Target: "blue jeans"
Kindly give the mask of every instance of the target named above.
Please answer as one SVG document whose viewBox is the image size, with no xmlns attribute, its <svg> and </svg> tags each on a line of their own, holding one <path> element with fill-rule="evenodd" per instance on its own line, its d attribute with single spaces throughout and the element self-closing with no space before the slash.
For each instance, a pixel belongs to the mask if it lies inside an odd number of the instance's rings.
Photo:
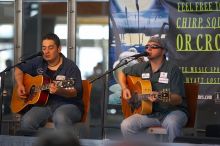
<svg viewBox="0 0 220 146">
<path fill-rule="evenodd" d="M 169 142 L 173 142 L 174 138 L 181 135 L 182 133 L 182 129 L 186 124 L 188 119 L 187 115 L 183 112 L 179 110 L 178 110 L 170 112 L 167 116 L 166 116 L 162 122 L 157 119 L 158 118 L 153 118 L 149 117 L 146 115 L 135 114 L 123 120 L 121 124 L 121 130 L 124 137 L 133 137 L 143 130 L 149 127 L 154 126 L 161 126 L 167 129 L 168 135 L 168 140 Z"/>
<path fill-rule="evenodd" d="M 22 129 L 31 130 L 37 130 L 38 128 L 43 126 L 48 120 L 51 116 L 56 128 L 64 128 L 73 127 L 73 124 L 80 121 L 81 120 L 81 116 L 82 114 L 78 107 L 72 104 L 66 104 L 59 106 L 52 114 L 52 111 L 50 107 L 46 106 L 43 107 L 39 106 L 32 107 L 29 111 L 24 114 L 21 119 L 21 127 Z"/>
</svg>

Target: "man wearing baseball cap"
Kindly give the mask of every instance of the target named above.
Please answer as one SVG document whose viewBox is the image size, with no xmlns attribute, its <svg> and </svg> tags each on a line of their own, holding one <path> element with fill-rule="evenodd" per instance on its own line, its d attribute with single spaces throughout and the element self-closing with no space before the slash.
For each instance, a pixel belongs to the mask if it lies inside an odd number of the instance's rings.
<svg viewBox="0 0 220 146">
<path fill-rule="evenodd" d="M 139 77 L 142 81 L 149 80 L 151 84 L 152 90 L 148 96 L 147 95 L 147 99 L 152 105 L 152 111 L 149 113 L 144 113 L 135 112 L 134 108 L 140 108 L 141 102 L 139 103 L 139 107 L 134 106 L 132 115 L 124 119 L 121 124 L 121 130 L 124 137 L 133 137 L 141 132 L 142 130 L 152 126 L 161 126 L 167 129 L 168 133 L 168 141 L 173 142 L 174 138 L 181 135 L 181 129 L 186 125 L 188 118 L 188 114 L 184 86 L 184 77 L 182 73 L 177 66 L 170 61 L 166 60 L 166 54 L 167 50 L 165 46 L 164 41 L 160 37 L 154 36 L 149 39 L 146 45 L 145 50 L 148 54 L 149 62 L 142 62 L 129 67 L 124 68 L 119 74 L 119 82 L 122 89 L 122 99 L 128 101 L 129 105 L 132 106 L 132 102 L 134 98 L 131 90 L 127 84 L 127 75 L 132 76 Z M 166 94 L 161 94 L 165 92 Z M 162 97 L 161 95 L 166 95 Z"/>
</svg>

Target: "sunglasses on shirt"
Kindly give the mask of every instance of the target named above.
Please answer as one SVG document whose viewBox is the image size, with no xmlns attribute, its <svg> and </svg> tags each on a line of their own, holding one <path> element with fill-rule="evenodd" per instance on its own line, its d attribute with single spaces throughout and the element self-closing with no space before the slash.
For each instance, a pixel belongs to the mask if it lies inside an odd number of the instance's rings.
<svg viewBox="0 0 220 146">
<path fill-rule="evenodd" d="M 147 45 L 146 44 L 145 49 L 150 49 L 148 48 L 155 49 L 162 49 L 164 48 L 158 45 Z"/>
</svg>

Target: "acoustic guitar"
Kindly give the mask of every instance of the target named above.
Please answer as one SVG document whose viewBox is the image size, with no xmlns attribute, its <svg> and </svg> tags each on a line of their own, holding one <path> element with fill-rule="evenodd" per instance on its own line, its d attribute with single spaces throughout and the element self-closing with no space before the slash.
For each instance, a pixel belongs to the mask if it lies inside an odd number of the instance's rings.
<svg viewBox="0 0 220 146">
<path fill-rule="evenodd" d="M 148 80 L 143 80 L 139 77 L 131 76 L 127 76 L 126 80 L 127 82 L 128 88 L 131 92 L 132 96 L 130 99 L 126 100 L 124 98 L 120 98 L 122 99 L 122 111 L 125 118 L 137 113 L 138 114 L 146 115 L 152 113 L 152 105 L 153 103 L 147 98 L 149 97 L 152 90 L 151 82 Z M 169 91 L 165 90 L 163 91 L 161 91 L 154 97 L 158 98 L 159 102 L 169 102 Z"/>
<path fill-rule="evenodd" d="M 11 103 L 11 111 L 15 113 L 21 112 L 22 110 L 27 108 L 29 105 L 33 105 L 35 104 L 40 105 L 44 105 L 47 103 L 49 94 L 49 86 L 52 81 L 52 80 L 41 75 L 36 76 L 34 77 L 28 74 L 24 74 L 23 82 L 25 87 L 25 90 L 27 95 L 24 97 L 19 97 L 17 93 L 17 85 L 14 86 L 13 93 Z M 70 79 L 66 80 L 58 80 L 54 81 L 58 87 L 67 88 L 69 88 L 73 87 L 74 83 L 74 81 L 73 79 Z"/>
</svg>

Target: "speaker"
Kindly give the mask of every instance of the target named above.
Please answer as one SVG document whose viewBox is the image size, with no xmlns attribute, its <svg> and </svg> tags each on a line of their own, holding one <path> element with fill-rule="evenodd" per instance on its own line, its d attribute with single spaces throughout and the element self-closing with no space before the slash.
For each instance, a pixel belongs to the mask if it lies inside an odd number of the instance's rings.
<svg viewBox="0 0 220 146">
<path fill-rule="evenodd" d="M 37 130 L 32 130 L 22 129 L 18 129 L 15 134 L 17 136 L 35 136 L 39 133 L 38 132 Z"/>
<path fill-rule="evenodd" d="M 218 124 L 215 124 L 211 125 L 207 125 L 206 128 L 206 136 L 209 137 L 220 137 L 220 125 Z"/>
<path fill-rule="evenodd" d="M 187 136 L 183 136 L 181 137 L 177 137 L 174 139 L 174 143 L 186 143 L 201 144 L 220 144 L 220 138 L 210 137 L 193 137 Z"/>
</svg>

